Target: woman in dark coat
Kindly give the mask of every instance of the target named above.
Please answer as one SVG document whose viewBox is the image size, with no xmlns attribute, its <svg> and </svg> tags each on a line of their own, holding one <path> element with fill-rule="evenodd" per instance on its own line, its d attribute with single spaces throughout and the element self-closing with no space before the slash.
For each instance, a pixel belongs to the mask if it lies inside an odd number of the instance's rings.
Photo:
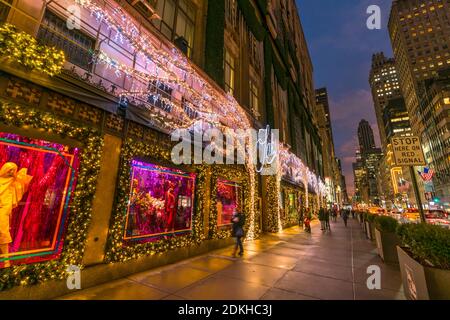
<svg viewBox="0 0 450 320">
<path fill-rule="evenodd" d="M 239 251 L 239 256 L 243 257 L 244 251 L 242 240 L 244 236 L 245 215 L 239 212 L 236 212 L 233 217 L 232 222 L 233 222 L 232 229 L 232 234 L 236 239 L 236 243 L 235 248 L 233 253 L 233 257 L 236 257 L 237 250 L 239 247 L 240 253 Z"/>
</svg>

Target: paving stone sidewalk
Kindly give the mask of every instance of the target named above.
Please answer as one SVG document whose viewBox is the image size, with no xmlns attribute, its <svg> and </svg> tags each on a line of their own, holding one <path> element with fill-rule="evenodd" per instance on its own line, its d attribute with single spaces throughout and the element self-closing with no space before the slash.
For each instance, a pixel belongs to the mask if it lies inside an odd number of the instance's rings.
<svg viewBox="0 0 450 320">
<path fill-rule="evenodd" d="M 245 243 L 246 255 L 241 259 L 231 258 L 231 248 L 215 251 L 205 255 L 146 272 L 130 276 L 126 278 L 77 292 L 60 299 L 98 300 L 109 299 L 153 300 L 157 299 L 182 300 L 331 300 L 405 300 L 401 280 L 401 276 L 398 267 L 384 264 L 377 254 L 375 244 L 365 239 L 357 220 L 350 220 L 347 229 L 339 218 L 337 223 L 331 223 L 332 233 L 323 233 L 318 224 L 314 224 L 312 234 L 307 234 L 297 227 L 286 230 L 281 234 L 265 235 L 259 240 Z M 368 277 L 367 266 L 376 265 L 381 268 L 382 290 L 368 290 L 366 283 Z"/>
</svg>

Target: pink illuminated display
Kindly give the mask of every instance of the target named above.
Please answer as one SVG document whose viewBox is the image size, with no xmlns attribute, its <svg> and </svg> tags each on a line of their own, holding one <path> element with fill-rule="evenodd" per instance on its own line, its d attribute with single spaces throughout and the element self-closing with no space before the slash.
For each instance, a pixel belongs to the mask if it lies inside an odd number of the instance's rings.
<svg viewBox="0 0 450 320">
<path fill-rule="evenodd" d="M 195 174 L 187 173 L 179 170 L 167 168 L 147 163 L 134 160 L 132 163 L 130 195 L 124 240 L 147 241 L 152 241 L 163 235 L 190 232 L 192 228 L 191 226 L 194 203 L 195 183 Z"/>
<path fill-rule="evenodd" d="M 78 169 L 79 149 L 8 133 L 0 133 L 0 264 L 0 268 L 8 267 L 12 265 L 34 263 L 58 258 L 61 253 L 71 197 L 76 184 L 76 173 Z"/>
<path fill-rule="evenodd" d="M 224 226 L 232 224 L 232 219 L 233 215 L 236 211 L 240 210 L 240 206 L 242 201 L 241 187 L 237 184 L 233 182 L 221 179 L 218 179 L 217 184 L 217 200 L 218 222 L 218 226 Z"/>
</svg>

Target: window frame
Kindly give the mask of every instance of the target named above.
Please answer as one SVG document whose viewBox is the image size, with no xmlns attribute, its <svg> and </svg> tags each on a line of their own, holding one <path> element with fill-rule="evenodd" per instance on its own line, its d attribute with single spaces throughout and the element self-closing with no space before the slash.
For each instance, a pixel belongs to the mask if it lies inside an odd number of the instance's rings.
<svg viewBox="0 0 450 320">
<path fill-rule="evenodd" d="M 193 49 L 195 41 L 195 37 L 196 21 L 198 15 L 196 6 L 191 0 L 158 0 L 157 8 L 156 9 L 161 18 L 162 19 L 152 23 L 161 33 L 163 35 L 173 43 L 178 37 L 182 37 L 187 41 L 188 45 L 188 51 L 187 55 L 190 59 L 193 55 Z M 171 27 L 164 19 L 164 14 L 166 10 L 167 4 L 168 1 L 172 1 L 174 4 L 173 20 L 173 24 Z M 185 26 L 185 35 L 178 35 L 177 32 L 178 22 L 181 13 L 186 21 Z M 189 39 L 185 38 L 186 34 L 186 27 L 188 24 L 192 24 L 192 43 L 189 43 Z M 185 11 L 180 4 L 181 1 L 185 2 L 188 9 L 187 11 L 191 10 L 193 14 L 192 18 L 190 13 Z M 163 1 L 162 8 L 162 12 L 158 12 L 159 8 L 159 1 Z M 163 31 L 163 27 L 171 33 L 170 37 Z"/>
</svg>

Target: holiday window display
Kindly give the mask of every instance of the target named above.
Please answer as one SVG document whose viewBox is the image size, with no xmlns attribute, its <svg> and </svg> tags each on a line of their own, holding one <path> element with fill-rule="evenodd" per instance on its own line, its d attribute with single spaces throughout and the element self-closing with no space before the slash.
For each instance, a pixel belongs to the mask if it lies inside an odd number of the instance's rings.
<svg viewBox="0 0 450 320">
<path fill-rule="evenodd" d="M 196 175 L 191 173 L 187 173 L 180 170 L 165 168 L 160 166 L 139 161 L 133 160 L 131 166 L 131 181 L 129 203 L 127 213 L 124 240 L 146 242 L 154 240 L 158 240 L 161 236 L 169 234 L 191 232 L 192 228 L 192 218 Z"/>
<path fill-rule="evenodd" d="M 217 208 L 218 226 L 226 226 L 232 224 L 232 218 L 235 212 L 241 210 L 242 198 L 242 191 L 240 186 L 234 182 L 229 181 L 219 178 L 217 182 Z"/>
<path fill-rule="evenodd" d="M 12 265 L 27 264 L 57 259 L 61 253 L 62 249 L 70 200 L 76 184 L 76 174 L 78 170 L 79 149 L 37 139 L 33 139 L 10 133 L 0 133 L 0 268 L 7 268 Z"/>
</svg>

